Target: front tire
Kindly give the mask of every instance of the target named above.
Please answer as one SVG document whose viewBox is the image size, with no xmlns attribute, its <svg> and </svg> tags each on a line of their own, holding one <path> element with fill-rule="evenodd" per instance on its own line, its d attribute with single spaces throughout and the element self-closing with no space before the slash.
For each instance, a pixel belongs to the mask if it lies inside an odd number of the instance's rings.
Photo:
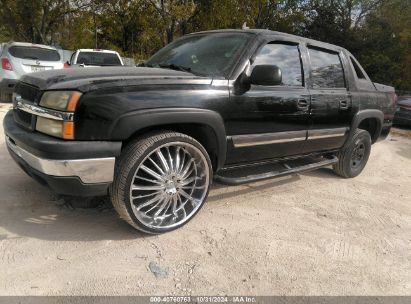
<svg viewBox="0 0 411 304">
<path fill-rule="evenodd" d="M 155 234 L 167 232 L 183 226 L 201 209 L 207 197 L 212 178 L 211 162 L 207 153 L 203 146 L 193 138 L 181 133 L 164 131 L 151 134 L 133 141 L 126 146 L 117 162 L 114 179 L 110 192 L 111 199 L 114 207 L 121 217 L 135 228 L 143 232 Z"/>
<path fill-rule="evenodd" d="M 370 154 L 371 148 L 371 138 L 370 133 L 366 131 L 361 129 L 357 129 L 354 134 L 347 146 L 340 151 L 337 156 L 339 160 L 333 167 L 335 173 L 345 178 L 350 178 L 358 176 L 364 168 L 368 160 Z"/>
</svg>

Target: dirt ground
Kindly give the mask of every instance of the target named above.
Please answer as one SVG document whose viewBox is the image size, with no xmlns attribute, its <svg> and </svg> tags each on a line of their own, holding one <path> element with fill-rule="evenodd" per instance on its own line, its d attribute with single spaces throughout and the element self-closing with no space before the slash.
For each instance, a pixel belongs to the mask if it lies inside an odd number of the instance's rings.
<svg viewBox="0 0 411 304">
<path fill-rule="evenodd" d="M 11 159 L 5 148 L 3 130 L 0 126 L 0 295 L 228 295 L 411 295 L 411 139 L 396 134 L 374 145 L 368 165 L 358 178 L 346 180 L 336 177 L 328 167 L 308 173 L 241 186 L 229 187 L 214 185 L 206 204 L 199 214 L 186 226 L 171 233 L 157 236 L 146 236 L 135 231 L 124 222 L 110 208 L 73 209 L 61 204 L 50 191 L 29 178 Z M 9 106 L 1 105 L 1 120 Z"/>
</svg>

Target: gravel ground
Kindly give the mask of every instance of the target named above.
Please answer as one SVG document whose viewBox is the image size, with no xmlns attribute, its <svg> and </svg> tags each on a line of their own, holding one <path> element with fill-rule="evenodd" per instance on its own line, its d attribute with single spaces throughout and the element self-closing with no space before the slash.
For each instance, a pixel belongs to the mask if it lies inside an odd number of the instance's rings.
<svg viewBox="0 0 411 304">
<path fill-rule="evenodd" d="M 58 200 L 51 192 L 28 177 L 11 159 L 6 150 L 2 128 L 0 129 L 0 295 L 190 295 L 411 295 L 411 140 L 403 136 L 395 135 L 373 146 L 369 162 L 363 173 L 355 179 L 344 180 L 336 176 L 327 168 L 308 173 L 241 186 L 229 187 L 214 185 L 207 203 L 199 214 L 185 227 L 165 235 L 148 236 L 138 233 L 117 217 L 116 213 L 105 205 L 92 209 L 74 209 Z M 2 105 L 0 109 L 1 120 L 8 106 Z"/>
</svg>

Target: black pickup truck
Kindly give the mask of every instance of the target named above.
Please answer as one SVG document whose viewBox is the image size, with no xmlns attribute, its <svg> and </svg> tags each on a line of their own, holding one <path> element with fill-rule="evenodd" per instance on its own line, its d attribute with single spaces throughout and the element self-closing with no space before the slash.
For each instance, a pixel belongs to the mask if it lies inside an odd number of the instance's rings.
<svg viewBox="0 0 411 304">
<path fill-rule="evenodd" d="M 340 47 L 291 35 L 265 30 L 223 30 L 189 34 L 164 47 L 140 67 L 100 68 L 57 70 L 25 75 L 17 85 L 13 97 L 13 108 L 3 120 L 8 149 L 15 161 L 31 176 L 60 194 L 93 196 L 109 194 L 118 214 L 134 227 L 148 233 L 162 233 L 184 225 L 197 213 L 205 201 L 212 181 L 233 185 L 332 165 L 337 174 L 346 178 L 355 177 L 362 171 L 369 157 L 371 144 L 386 137 L 390 130 L 395 109 L 396 96 L 392 87 L 373 83 L 351 53 Z"/>
</svg>

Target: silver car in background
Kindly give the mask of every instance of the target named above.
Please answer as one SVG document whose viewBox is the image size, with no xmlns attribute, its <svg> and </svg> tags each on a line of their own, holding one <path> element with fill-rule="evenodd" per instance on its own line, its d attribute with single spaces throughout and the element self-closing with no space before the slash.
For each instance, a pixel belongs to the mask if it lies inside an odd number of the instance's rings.
<svg viewBox="0 0 411 304">
<path fill-rule="evenodd" d="M 0 70 L 0 102 L 11 102 L 14 87 L 22 75 L 29 73 L 47 70 L 61 69 L 65 66 L 57 49 L 53 47 L 44 45 L 18 42 L 2 43 L 0 58 L 1 63 Z"/>
</svg>

